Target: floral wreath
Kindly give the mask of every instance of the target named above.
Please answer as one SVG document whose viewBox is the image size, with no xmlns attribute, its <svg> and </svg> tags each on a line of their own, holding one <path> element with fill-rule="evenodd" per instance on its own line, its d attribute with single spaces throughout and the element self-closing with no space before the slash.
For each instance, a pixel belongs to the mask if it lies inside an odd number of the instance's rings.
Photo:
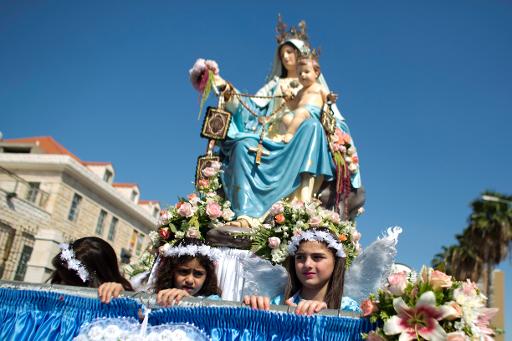
<svg viewBox="0 0 512 341">
<path fill-rule="evenodd" d="M 347 266 L 351 264 L 352 260 L 358 255 L 361 249 L 359 242 L 361 235 L 356 229 L 354 222 L 348 221 L 342 221 L 338 213 L 322 208 L 319 200 L 315 199 L 306 203 L 297 200 L 289 201 L 280 201 L 273 205 L 263 224 L 250 235 L 252 242 L 252 250 L 255 254 L 267 259 L 274 263 L 281 263 L 290 255 L 295 253 L 301 241 L 306 240 L 316 240 L 325 242 L 336 251 L 337 257 L 346 257 Z"/>
<path fill-rule="evenodd" d="M 76 260 L 75 254 L 73 250 L 68 243 L 62 243 L 58 245 L 61 250 L 60 258 L 67 263 L 67 269 L 76 271 L 82 282 L 86 283 L 89 277 L 89 273 L 83 264 L 77 259 Z"/>
<path fill-rule="evenodd" d="M 302 241 L 318 241 L 325 242 L 328 248 L 336 249 L 336 256 L 342 258 L 346 257 L 346 255 L 343 248 L 343 244 L 335 240 L 330 233 L 324 231 L 311 229 L 311 230 L 304 231 L 297 235 L 294 235 L 288 245 L 288 255 L 295 255 Z"/>
<path fill-rule="evenodd" d="M 195 257 L 195 256 L 200 255 L 207 257 L 213 262 L 217 261 L 221 258 L 222 254 L 220 250 L 211 247 L 207 245 L 196 245 L 192 244 L 188 245 L 172 246 L 168 243 L 167 243 L 162 246 L 159 249 L 160 256 L 165 257 L 179 257 L 187 255 Z"/>
</svg>

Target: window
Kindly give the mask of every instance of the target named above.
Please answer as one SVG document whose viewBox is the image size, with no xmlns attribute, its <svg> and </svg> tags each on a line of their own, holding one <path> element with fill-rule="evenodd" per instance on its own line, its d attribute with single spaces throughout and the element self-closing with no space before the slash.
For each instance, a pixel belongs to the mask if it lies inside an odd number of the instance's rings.
<svg viewBox="0 0 512 341">
<path fill-rule="evenodd" d="M 142 247 L 142 245 L 144 241 L 144 234 L 139 234 L 137 239 L 136 254 L 138 256 L 140 255 Z"/>
<path fill-rule="evenodd" d="M 23 281 L 26 273 L 27 268 L 27 264 L 31 256 L 33 249 L 33 248 L 27 245 L 24 245 L 23 248 L 17 268 L 15 273 L 14 280 L 17 281 Z"/>
<path fill-rule="evenodd" d="M 82 200 L 82 197 L 79 195 L 75 193 L 73 198 L 72 202 L 68 216 L 68 220 L 72 221 L 76 221 L 78 215 L 79 209 L 80 204 Z"/>
<path fill-rule="evenodd" d="M 105 182 L 110 183 L 111 178 L 112 179 L 113 174 L 110 170 L 106 169 L 104 174 L 103 179 Z"/>
<path fill-rule="evenodd" d="M 158 217 L 159 211 L 160 210 L 156 207 L 155 206 L 153 213 L 153 215 L 155 218 Z"/>
<path fill-rule="evenodd" d="M 107 215 L 107 212 L 103 210 L 101 210 L 97 221 L 96 232 L 96 234 L 101 235 L 103 234 L 104 225 L 105 219 Z"/>
<path fill-rule="evenodd" d="M 29 188 L 26 196 L 26 200 L 35 203 L 39 191 L 40 183 L 38 182 L 29 182 Z"/>
<path fill-rule="evenodd" d="M 131 201 L 136 201 L 137 195 L 138 195 L 137 191 L 133 190 L 131 194 Z"/>
<path fill-rule="evenodd" d="M 115 217 L 113 217 L 110 224 L 108 235 L 108 239 L 112 241 L 113 241 L 115 236 L 117 224 L 118 223 L 118 219 Z"/>
</svg>

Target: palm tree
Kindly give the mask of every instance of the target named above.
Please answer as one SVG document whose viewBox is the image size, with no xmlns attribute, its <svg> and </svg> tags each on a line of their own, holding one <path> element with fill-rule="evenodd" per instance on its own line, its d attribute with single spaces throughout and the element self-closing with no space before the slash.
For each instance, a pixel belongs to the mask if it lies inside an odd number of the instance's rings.
<svg viewBox="0 0 512 341">
<path fill-rule="evenodd" d="M 491 276 L 493 269 L 511 254 L 512 244 L 512 197 L 495 192 L 487 191 L 483 193 L 480 199 L 474 200 L 471 205 L 473 210 L 469 220 L 469 225 L 464 233 L 465 239 L 476 244 L 474 248 L 477 252 L 477 256 L 482 262 L 484 266 L 483 276 L 486 294 L 489 294 L 489 290 L 491 286 Z"/>
<path fill-rule="evenodd" d="M 491 286 L 491 274 L 495 267 L 511 254 L 512 240 L 512 197 L 491 191 L 487 191 L 482 194 L 481 198 L 474 200 L 471 204 L 473 211 L 469 218 L 469 224 L 462 234 L 455 236 L 460 244 L 442 248 L 442 252 L 434 256 L 431 264 L 437 268 L 444 265 L 446 271 L 458 280 L 464 280 L 468 278 L 475 282 L 484 277 L 484 288 L 487 295 Z"/>
</svg>

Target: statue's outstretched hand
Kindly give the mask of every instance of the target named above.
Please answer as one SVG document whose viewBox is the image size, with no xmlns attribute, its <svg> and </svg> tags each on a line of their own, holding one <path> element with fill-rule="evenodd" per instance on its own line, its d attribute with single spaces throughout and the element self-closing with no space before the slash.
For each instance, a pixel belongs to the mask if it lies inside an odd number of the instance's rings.
<svg viewBox="0 0 512 341">
<path fill-rule="evenodd" d="M 281 91 L 283 95 L 285 101 L 288 102 L 292 101 L 294 98 L 294 97 L 293 93 L 289 87 L 287 87 L 281 86 Z"/>
</svg>

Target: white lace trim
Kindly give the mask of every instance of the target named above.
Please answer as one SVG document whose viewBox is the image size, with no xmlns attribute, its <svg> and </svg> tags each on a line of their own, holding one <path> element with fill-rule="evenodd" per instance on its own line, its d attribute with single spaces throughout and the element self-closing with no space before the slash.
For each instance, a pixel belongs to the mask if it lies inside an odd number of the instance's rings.
<svg viewBox="0 0 512 341">
<path fill-rule="evenodd" d="M 160 247 L 160 255 L 164 257 L 182 256 L 187 255 L 191 256 L 195 256 L 199 254 L 208 257 L 211 261 L 216 262 L 223 256 L 220 250 L 211 247 L 207 245 L 197 245 L 177 246 L 173 247 L 167 243 Z"/>
<path fill-rule="evenodd" d="M 300 243 L 305 240 L 310 241 L 318 241 L 327 243 L 328 247 L 336 250 L 336 256 L 341 258 L 346 257 L 343 247 L 342 243 L 335 240 L 331 234 L 324 231 L 310 230 L 308 231 L 304 231 L 297 235 L 292 237 L 288 245 L 288 251 L 290 255 L 295 255 Z"/>
<path fill-rule="evenodd" d="M 75 258 L 75 254 L 72 248 L 70 248 L 70 245 L 66 243 L 60 243 L 59 246 L 61 250 L 60 257 L 63 260 L 67 263 L 67 267 L 68 269 L 76 271 L 83 283 L 87 282 L 89 275 L 89 273 L 83 264 L 79 260 Z"/>
</svg>

